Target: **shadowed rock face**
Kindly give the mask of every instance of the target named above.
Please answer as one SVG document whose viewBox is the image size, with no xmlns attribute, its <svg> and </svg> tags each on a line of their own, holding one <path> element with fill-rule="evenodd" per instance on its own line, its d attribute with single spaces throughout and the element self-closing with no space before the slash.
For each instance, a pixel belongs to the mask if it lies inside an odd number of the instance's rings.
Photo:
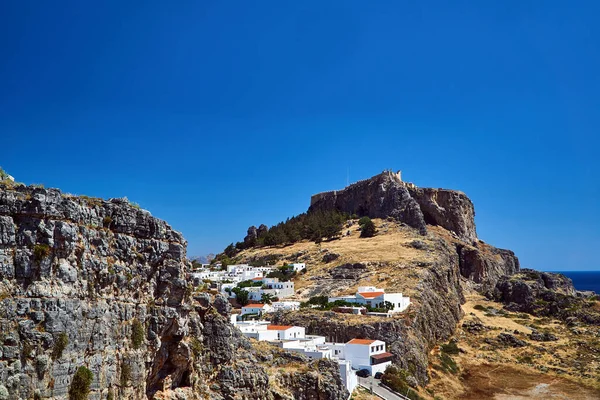
<svg viewBox="0 0 600 400">
<path fill-rule="evenodd" d="M 9 399 L 41 397 L 66 400 L 73 375 L 80 366 L 86 366 L 94 373 L 89 399 L 106 399 L 110 393 L 116 399 L 176 398 L 181 399 L 209 398 L 214 399 L 272 399 L 276 396 L 265 368 L 258 361 L 248 340 L 227 321 L 231 306 L 224 298 L 218 297 L 213 301 L 207 294 L 193 298 L 187 279 L 186 240 L 166 223 L 122 199 L 104 200 L 65 195 L 58 190 L 19 186 L 7 187 L 0 185 L 0 390 L 9 392 Z M 342 400 L 348 396 L 345 389 L 335 381 L 326 389 L 335 394 L 329 398 Z M 326 373 L 339 376 L 336 367 L 329 366 Z M 318 392 L 320 387 L 307 378 L 312 390 Z M 62 341 L 64 349 L 57 351 Z M 297 386 L 299 393 L 305 388 Z"/>
<path fill-rule="evenodd" d="M 476 227 L 474 222 L 475 212 L 473 204 L 469 198 L 464 193 L 457 191 L 443 189 L 421 188 L 409 185 L 408 190 L 412 198 L 416 200 L 420 207 L 424 219 L 427 224 L 440 226 L 455 233 L 460 239 L 471 242 L 477 239 Z"/>
<path fill-rule="evenodd" d="M 461 243 L 456 244 L 459 260 L 460 275 L 476 283 L 481 284 L 487 287 L 493 287 L 501 276 L 506 275 L 512 275 L 520 270 L 519 261 L 512 251 L 508 250 L 500 249 L 481 243 L 477 243 L 477 247 L 468 245 Z"/>
<path fill-rule="evenodd" d="M 422 234 L 426 234 L 426 224 L 437 225 L 455 233 L 462 240 L 472 242 L 477 238 L 474 220 L 475 214 L 473 204 L 467 196 L 461 192 L 443 189 L 419 188 L 411 184 L 404 183 L 399 176 L 390 172 L 384 172 L 369 179 L 355 183 L 342 190 L 322 193 L 312 196 L 310 210 L 330 210 L 335 209 L 351 214 L 364 215 L 374 218 L 383 218 L 392 217 L 416 229 Z"/>
</svg>

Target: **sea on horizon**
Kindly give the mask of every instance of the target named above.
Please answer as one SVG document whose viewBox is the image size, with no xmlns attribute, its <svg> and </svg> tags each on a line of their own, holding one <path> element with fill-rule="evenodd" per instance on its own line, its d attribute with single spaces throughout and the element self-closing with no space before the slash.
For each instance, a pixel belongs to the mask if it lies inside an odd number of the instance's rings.
<svg viewBox="0 0 600 400">
<path fill-rule="evenodd" d="M 571 279 L 576 290 L 583 291 L 593 291 L 598 294 L 600 294 L 600 271 L 547 271 L 550 272 L 559 273 L 564 275 Z"/>
</svg>

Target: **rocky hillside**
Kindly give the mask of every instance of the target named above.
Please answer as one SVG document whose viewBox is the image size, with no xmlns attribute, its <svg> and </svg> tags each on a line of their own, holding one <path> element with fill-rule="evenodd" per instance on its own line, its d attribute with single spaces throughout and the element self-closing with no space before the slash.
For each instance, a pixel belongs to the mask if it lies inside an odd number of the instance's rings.
<svg viewBox="0 0 600 400">
<path fill-rule="evenodd" d="M 104 200 L 65 194 L 57 190 L 15 185 L 12 181 L 0 184 L 0 399 L 41 398 L 66 399 L 89 393 L 89 399 L 143 399 L 147 398 L 210 399 L 344 399 L 348 396 L 340 381 L 336 364 L 321 363 L 318 373 L 306 360 L 289 360 L 274 351 L 258 351 L 228 322 L 229 304 L 222 296 L 212 300 L 207 294 L 195 294 L 187 282 L 186 241 L 167 224 L 123 199 Z M 268 369 L 274 364 L 280 367 L 276 370 Z"/>
<path fill-rule="evenodd" d="M 344 341 L 356 337 L 366 337 L 386 341 L 395 357 L 395 362 L 410 372 L 413 379 L 422 384 L 428 382 L 428 352 L 437 343 L 448 339 L 453 333 L 462 316 L 461 305 L 464 301 L 464 292 L 473 288 L 491 290 L 502 276 L 513 274 L 519 270 L 519 261 L 512 251 L 494 248 L 476 238 L 473 203 L 462 193 L 449 190 L 420 188 L 402 181 L 399 175 L 385 172 L 370 179 L 358 182 L 340 191 L 322 193 L 312 197 L 309 212 L 335 210 L 374 218 L 378 233 L 373 238 L 360 238 L 360 228 L 355 219 L 346 222 L 338 239 L 317 244 L 304 241 L 285 246 L 266 246 L 247 249 L 234 256 L 236 261 L 257 263 L 306 262 L 309 270 L 295 278 L 298 299 L 304 300 L 315 295 L 340 295 L 354 293 L 358 286 L 371 285 L 384 288 L 389 292 L 400 292 L 411 297 L 412 305 L 406 314 L 396 318 L 356 318 L 338 314 L 310 311 L 282 314 L 275 316 L 277 323 L 305 325 L 310 333 L 325 335 L 331 340 Z"/>
<path fill-rule="evenodd" d="M 431 384 L 418 392 L 424 398 L 493 398 L 497 394 L 522 394 L 524 399 L 575 393 L 577 386 L 582 399 L 596 398 L 597 390 L 592 385 L 597 376 L 597 329 L 589 324 L 599 324 L 600 302 L 591 294 L 576 292 L 568 279 L 560 275 L 520 269 L 519 261 L 512 251 L 496 248 L 476 238 L 473 204 L 464 194 L 449 190 L 420 188 L 402 181 L 398 175 L 386 172 L 339 191 L 322 193 L 312 197 L 309 212 L 333 210 L 373 217 L 378 233 L 372 238 L 361 238 L 357 219 L 346 221 L 339 237 L 320 243 L 303 241 L 283 246 L 256 246 L 237 253 L 233 261 L 256 263 L 306 262 L 307 271 L 294 277 L 297 299 L 304 300 L 316 295 L 342 295 L 354 293 L 358 286 L 371 285 L 410 296 L 412 304 L 407 312 L 393 318 L 367 317 L 307 309 L 273 315 L 275 323 L 307 326 L 307 333 L 324 335 L 331 341 L 345 341 L 356 337 L 384 340 L 394 355 L 394 362 L 408 372 L 407 383 L 413 386 Z M 552 346 L 539 346 L 536 342 L 552 341 Z M 489 387 L 487 381 L 501 382 Z M 498 371 L 498 380 L 493 379 L 494 371 Z M 486 301 L 482 294 L 497 302 Z M 466 298 L 476 300 L 465 303 Z M 538 389 L 536 381 L 544 388 Z"/>
</svg>

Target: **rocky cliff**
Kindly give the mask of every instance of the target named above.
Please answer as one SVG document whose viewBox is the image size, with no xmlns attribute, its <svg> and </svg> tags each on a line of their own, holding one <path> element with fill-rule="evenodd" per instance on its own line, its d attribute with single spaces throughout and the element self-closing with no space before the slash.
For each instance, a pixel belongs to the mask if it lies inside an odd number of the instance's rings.
<svg viewBox="0 0 600 400">
<path fill-rule="evenodd" d="M 322 193 L 312 196 L 310 210 L 327 210 L 336 209 L 347 213 L 374 218 L 383 218 L 392 217 L 418 230 L 422 234 L 426 234 L 426 224 L 440 226 L 453 232 L 461 239 L 468 242 L 473 242 L 477 238 L 474 220 L 475 211 L 472 202 L 464 193 L 456 191 L 443 189 L 420 188 L 410 183 L 406 183 L 401 180 L 400 174 L 386 171 L 369 179 L 357 182 L 341 190 Z"/>
<path fill-rule="evenodd" d="M 195 294 L 187 282 L 186 241 L 167 224 L 123 199 L 104 200 L 67 195 L 55 189 L 36 188 L 10 184 L 0 186 L 0 394 L 8 399 L 35 398 L 63 399 L 89 389 L 89 399 L 202 398 L 225 399 L 291 399 L 297 393 L 307 392 L 301 382 L 310 385 L 310 393 L 318 393 L 321 397 L 301 396 L 296 398 L 342 399 L 348 396 L 340 382 L 333 380 L 324 387 L 314 373 L 297 373 L 305 379 L 283 390 L 276 384 L 288 375 L 270 375 L 251 345 L 228 321 L 229 304 L 222 296 L 213 300 L 205 294 Z M 74 377 L 81 366 L 87 368 L 92 378 L 89 385 L 74 385 Z M 322 374 L 336 376 L 336 366 L 325 365 Z"/>
<path fill-rule="evenodd" d="M 575 290 L 571 280 L 562 274 L 543 272 L 527 269 L 523 269 L 517 274 L 501 277 L 494 288 L 487 292 L 487 296 L 494 300 L 504 303 L 507 310 L 524 312 L 540 316 L 552 316 L 573 324 L 579 322 L 596 325 L 600 325 L 600 309 L 596 302 L 597 296 L 592 292 L 579 292 Z"/>
</svg>

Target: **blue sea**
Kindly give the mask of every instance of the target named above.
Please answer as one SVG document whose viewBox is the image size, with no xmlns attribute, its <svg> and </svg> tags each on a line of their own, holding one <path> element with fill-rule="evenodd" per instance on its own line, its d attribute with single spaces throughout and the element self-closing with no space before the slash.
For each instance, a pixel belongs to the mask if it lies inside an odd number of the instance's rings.
<svg viewBox="0 0 600 400">
<path fill-rule="evenodd" d="M 593 291 L 600 295 L 600 271 L 560 271 L 560 273 L 566 276 L 572 280 L 576 290 L 587 291 Z"/>
</svg>

